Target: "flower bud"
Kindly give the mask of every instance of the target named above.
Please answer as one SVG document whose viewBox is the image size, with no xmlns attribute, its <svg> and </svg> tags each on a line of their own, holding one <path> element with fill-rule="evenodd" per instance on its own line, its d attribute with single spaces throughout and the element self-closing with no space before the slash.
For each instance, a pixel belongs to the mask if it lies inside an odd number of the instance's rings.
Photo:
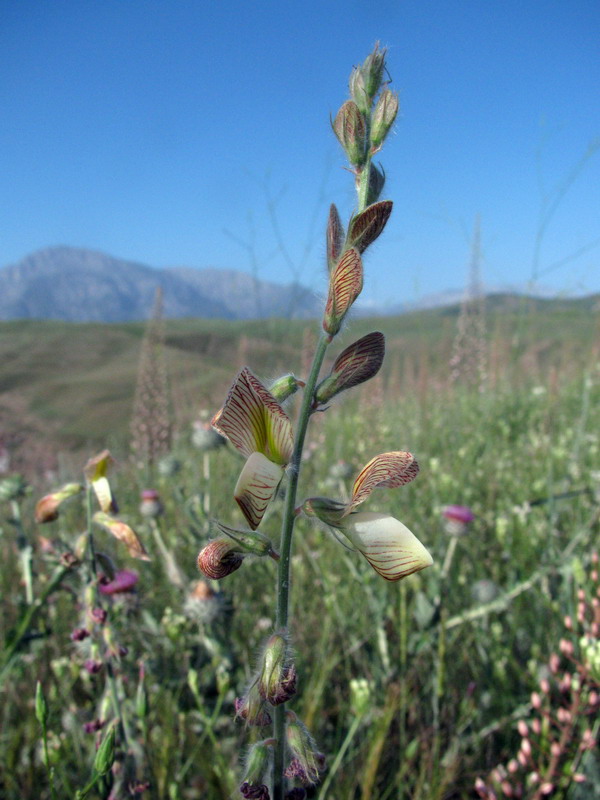
<svg viewBox="0 0 600 800">
<path fill-rule="evenodd" d="M 399 106 L 399 100 L 397 94 L 386 88 L 380 95 L 373 113 L 371 122 L 370 139 L 372 147 L 377 149 L 381 146 L 394 122 L 398 112 Z"/>
<path fill-rule="evenodd" d="M 328 268 L 330 272 L 338 260 L 341 254 L 345 236 L 344 230 L 337 209 L 335 205 L 331 203 L 328 221 L 326 235 L 326 244 Z"/>
<path fill-rule="evenodd" d="M 107 774 L 113 765 L 115 757 L 115 726 L 113 725 L 106 733 L 97 751 L 94 763 L 94 770 L 101 776 Z"/>
<path fill-rule="evenodd" d="M 266 708 L 266 704 L 258 689 L 258 685 L 255 680 L 242 698 L 236 698 L 235 703 L 236 716 L 240 717 L 246 721 L 248 725 L 262 727 L 271 723 L 271 717 Z"/>
<path fill-rule="evenodd" d="M 84 490 L 82 485 L 75 483 L 65 484 L 60 490 L 47 495 L 40 499 L 36 505 L 35 512 L 35 521 L 39 524 L 50 522 L 56 520 L 59 515 L 59 506 L 66 500 Z"/>
<path fill-rule="evenodd" d="M 371 99 L 367 93 L 365 83 L 365 79 L 361 67 L 357 67 L 352 70 L 349 82 L 349 87 L 351 96 L 360 110 L 364 114 L 368 114 L 371 108 Z"/>
<path fill-rule="evenodd" d="M 356 248 L 361 255 L 367 248 L 371 244 L 377 239 L 383 230 L 391 213 L 393 205 L 392 201 L 387 200 L 377 202 L 368 206 L 360 213 L 353 217 L 350 223 L 348 233 L 348 245 Z"/>
<path fill-rule="evenodd" d="M 376 375 L 382 365 L 385 352 L 385 339 L 383 334 L 379 332 L 374 332 L 368 334 L 347 347 L 337 358 L 328 377 L 323 380 L 318 386 L 315 393 L 315 400 L 317 404 L 324 404 L 328 402 L 336 395 L 343 391 L 358 385 L 370 379 Z"/>
<path fill-rule="evenodd" d="M 385 66 L 385 59 L 387 52 L 387 48 L 379 49 L 379 43 L 377 42 L 372 53 L 371 52 L 360 68 L 364 78 L 365 90 L 370 98 L 374 98 L 382 83 Z"/>
<path fill-rule="evenodd" d="M 269 796 L 268 791 L 262 784 L 263 777 L 267 771 L 269 764 L 270 750 L 277 741 L 274 739 L 268 739 L 255 743 L 250 749 L 247 756 L 244 775 L 244 780 L 240 788 L 241 794 L 246 798 L 258 798 L 261 800 L 268 800 Z"/>
<path fill-rule="evenodd" d="M 112 595 L 131 592 L 133 590 L 139 579 L 138 573 L 136 571 L 124 569 L 117 572 L 112 580 L 100 580 L 99 585 L 99 590 L 101 594 L 108 595 Z"/>
<path fill-rule="evenodd" d="M 287 374 L 276 380 L 269 388 L 269 392 L 278 403 L 282 403 L 283 402 L 297 391 L 299 387 L 304 386 L 303 382 L 298 380 L 293 374 Z"/>
<path fill-rule="evenodd" d="M 42 686 L 39 680 L 36 685 L 35 706 L 35 712 L 36 718 L 42 727 L 45 728 L 49 713 L 47 703 L 44 694 Z"/>
<path fill-rule="evenodd" d="M 258 679 L 258 688 L 262 697 L 274 706 L 287 702 L 296 692 L 296 672 L 293 664 L 289 663 L 288 644 L 284 636 L 280 634 L 273 634 L 266 643 L 261 660 L 260 673 Z"/>
<path fill-rule="evenodd" d="M 363 282 L 363 272 L 362 263 L 359 253 L 354 247 L 343 253 L 330 275 L 329 290 L 322 324 L 324 331 L 332 336 L 337 334 L 348 311 L 362 290 Z"/>
<path fill-rule="evenodd" d="M 341 107 L 333 123 L 333 129 L 351 164 L 360 168 L 365 163 L 367 152 L 367 128 L 366 121 L 357 104 L 352 100 L 348 100 Z"/>
<path fill-rule="evenodd" d="M 244 557 L 239 551 L 235 543 L 230 538 L 219 538 L 210 541 L 200 552 L 197 558 L 197 565 L 200 571 L 204 573 L 207 577 L 218 580 L 223 578 L 240 568 Z"/>
<path fill-rule="evenodd" d="M 319 774 L 324 768 L 324 756 L 317 751 L 315 742 L 305 726 L 293 712 L 287 712 L 288 721 L 286 729 L 287 743 L 293 757 L 292 761 L 285 772 L 286 776 L 299 778 L 304 784 L 313 785 L 319 781 Z"/>
</svg>

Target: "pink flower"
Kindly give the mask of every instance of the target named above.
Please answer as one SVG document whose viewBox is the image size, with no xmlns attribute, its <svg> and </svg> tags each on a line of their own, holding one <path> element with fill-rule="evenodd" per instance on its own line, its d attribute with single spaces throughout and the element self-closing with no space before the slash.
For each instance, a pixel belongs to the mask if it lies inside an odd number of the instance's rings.
<svg viewBox="0 0 600 800">
<path fill-rule="evenodd" d="M 107 595 L 130 592 L 137 583 L 139 578 L 138 573 L 132 570 L 125 569 L 118 571 L 112 581 L 104 582 L 100 582 L 99 590 L 102 594 Z"/>
</svg>

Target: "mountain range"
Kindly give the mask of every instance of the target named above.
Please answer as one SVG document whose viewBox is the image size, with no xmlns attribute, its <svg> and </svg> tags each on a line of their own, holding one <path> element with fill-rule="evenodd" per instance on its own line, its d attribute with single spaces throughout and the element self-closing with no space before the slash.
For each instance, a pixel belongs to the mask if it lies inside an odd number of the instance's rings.
<svg viewBox="0 0 600 800">
<path fill-rule="evenodd" d="M 244 271 L 209 268 L 173 267 L 161 269 L 111 256 L 96 250 L 64 246 L 53 246 L 36 251 L 14 264 L 0 268 L 0 320 L 23 319 L 52 319 L 76 322 L 123 322 L 147 319 L 151 315 L 157 288 L 163 288 L 163 315 L 168 318 L 216 318 L 239 320 L 267 318 L 306 319 L 318 317 L 322 311 L 322 301 L 309 289 L 297 283 L 281 284 L 260 280 Z M 357 302 L 353 316 L 394 316 L 408 311 L 445 307 L 457 309 L 464 296 L 464 289 L 424 296 L 416 305 L 399 304 L 383 308 Z M 598 294 L 582 298 L 534 298 L 537 303 L 574 304 L 597 310 L 599 301 Z M 508 308 L 522 293 L 504 290 L 488 293 L 488 301 Z"/>
<path fill-rule="evenodd" d="M 163 288 L 164 316 L 170 318 L 193 317 L 239 319 L 270 317 L 311 318 L 318 314 L 317 298 L 309 290 L 297 284 L 281 285 L 259 280 L 242 271 L 180 267 L 158 269 L 143 264 L 116 258 L 101 252 L 83 248 L 53 246 L 36 251 L 16 263 L 0 268 L 0 320 L 29 318 L 80 321 L 119 322 L 146 319 L 151 312 L 157 288 Z"/>
</svg>

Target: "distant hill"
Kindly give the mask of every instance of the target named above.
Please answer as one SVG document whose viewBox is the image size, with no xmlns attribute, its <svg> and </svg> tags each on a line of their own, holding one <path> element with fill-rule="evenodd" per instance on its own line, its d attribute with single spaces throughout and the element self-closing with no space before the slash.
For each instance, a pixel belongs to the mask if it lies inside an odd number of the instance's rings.
<svg viewBox="0 0 600 800">
<path fill-rule="evenodd" d="M 163 288 L 165 316 L 171 318 L 192 317 L 234 319 L 268 318 L 276 316 L 301 319 L 315 317 L 318 312 L 315 298 L 309 290 L 296 284 L 281 285 L 258 280 L 243 272 L 230 270 L 179 268 L 156 269 L 146 265 L 117 258 L 93 250 L 63 246 L 55 246 L 36 251 L 15 264 L 0 268 L 0 319 L 51 319 L 88 322 L 120 322 L 146 319 L 150 315 L 157 287 Z"/>
</svg>

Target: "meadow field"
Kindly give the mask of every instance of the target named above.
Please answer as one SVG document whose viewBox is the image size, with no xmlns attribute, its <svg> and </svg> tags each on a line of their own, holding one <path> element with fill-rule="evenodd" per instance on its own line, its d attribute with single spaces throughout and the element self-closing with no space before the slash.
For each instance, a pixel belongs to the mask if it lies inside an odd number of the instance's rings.
<svg viewBox="0 0 600 800">
<path fill-rule="evenodd" d="M 300 678 L 293 707 L 312 732 L 327 763 L 319 786 L 308 789 L 308 797 L 336 800 L 452 800 L 483 797 L 600 798 L 600 761 L 597 754 L 599 693 L 600 330 L 597 297 L 582 301 L 530 301 L 498 296 L 487 301 L 483 337 L 456 345 L 460 308 L 439 309 L 380 319 L 355 319 L 340 336 L 343 345 L 373 329 L 386 334 L 386 362 L 377 377 L 313 415 L 300 476 L 300 496 L 348 497 L 356 473 L 376 452 L 411 450 L 422 470 L 410 485 L 370 497 L 369 511 L 384 510 L 405 522 L 433 555 L 434 565 L 397 583 L 387 583 L 324 527 L 299 518 L 293 544 L 291 641 Z M 253 672 L 260 643 L 274 628 L 275 565 L 270 559 L 248 559 L 239 571 L 219 582 L 203 579 L 195 566 L 198 552 L 214 533 L 214 519 L 236 526 L 242 518 L 231 496 L 243 461 L 232 447 L 211 436 L 207 421 L 220 408 L 237 369 L 247 364 L 266 384 L 289 370 L 302 378 L 319 322 L 169 320 L 162 326 L 149 359 L 139 367 L 146 329 L 143 324 L 93 325 L 24 321 L 0 323 L 0 419 L 9 461 L 0 480 L 0 689 L 0 798 L 145 797 L 155 800 L 218 800 L 237 796 L 244 756 L 253 735 L 235 715 L 235 704 Z M 83 491 L 61 506 L 57 519 L 41 525 L 33 520 L 37 500 L 66 484 L 84 482 L 84 464 L 107 447 L 117 463 L 109 476 L 122 519 L 136 531 L 151 560 L 134 559 L 118 539 L 94 527 L 95 560 L 107 583 L 122 570 L 138 573 L 130 590 L 101 593 L 102 618 L 90 623 L 91 591 L 101 585 L 83 556 L 90 511 Z M 162 379 L 160 448 L 150 459 L 130 431 L 134 411 L 142 416 L 157 375 Z M 277 543 L 283 514 L 281 497 L 270 505 L 260 530 Z M 112 767 L 103 773 L 96 748 L 120 720 Z M 443 512 L 452 505 L 469 506 L 475 518 L 456 531 Z M 141 491 L 156 490 L 162 513 L 140 504 Z M 298 407 L 294 396 L 285 407 L 293 420 Z M 160 425 L 150 407 L 146 425 Z"/>
</svg>

